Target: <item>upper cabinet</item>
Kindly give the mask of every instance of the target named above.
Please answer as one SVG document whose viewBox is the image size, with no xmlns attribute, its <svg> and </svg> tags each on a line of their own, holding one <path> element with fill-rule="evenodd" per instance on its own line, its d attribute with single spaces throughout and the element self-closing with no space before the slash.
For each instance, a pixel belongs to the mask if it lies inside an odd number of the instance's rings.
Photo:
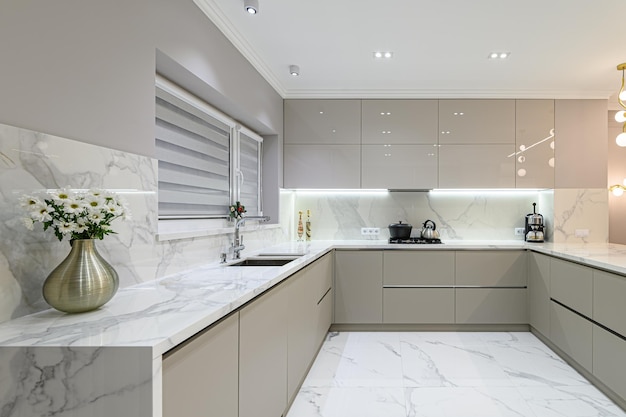
<svg viewBox="0 0 626 417">
<path fill-rule="evenodd" d="M 290 144 L 357 144 L 361 144 L 361 100 L 346 100 L 340 99 L 338 100 L 284 100 L 284 127 L 285 143 Z"/>
<path fill-rule="evenodd" d="M 515 184 L 517 188 L 554 188 L 554 168 L 555 164 L 554 155 L 554 127 L 555 123 L 554 100 L 516 100 L 516 124 L 515 141 L 516 145 L 515 152 L 511 157 L 515 160 Z"/>
<path fill-rule="evenodd" d="M 432 145 L 437 143 L 438 115 L 438 100 L 362 100 L 362 144 L 428 144 Z"/>
<path fill-rule="evenodd" d="M 469 99 L 460 100 L 439 100 L 439 144 L 494 144 L 515 143 L 515 100 Z"/>
</svg>

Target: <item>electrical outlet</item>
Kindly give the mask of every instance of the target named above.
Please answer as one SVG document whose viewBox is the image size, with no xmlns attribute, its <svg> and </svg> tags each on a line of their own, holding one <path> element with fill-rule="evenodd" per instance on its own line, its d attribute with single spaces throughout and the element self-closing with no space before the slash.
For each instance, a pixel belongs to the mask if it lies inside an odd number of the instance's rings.
<svg viewBox="0 0 626 417">
<path fill-rule="evenodd" d="M 515 228 L 514 230 L 514 234 L 517 236 L 522 236 L 524 235 L 525 229 L 523 228 Z"/>
<path fill-rule="evenodd" d="M 361 235 L 368 236 L 376 236 L 380 234 L 380 228 L 370 227 L 365 227 L 361 228 Z"/>
<path fill-rule="evenodd" d="M 575 237 L 587 237 L 589 234 L 589 229 L 576 229 L 575 232 Z"/>
</svg>

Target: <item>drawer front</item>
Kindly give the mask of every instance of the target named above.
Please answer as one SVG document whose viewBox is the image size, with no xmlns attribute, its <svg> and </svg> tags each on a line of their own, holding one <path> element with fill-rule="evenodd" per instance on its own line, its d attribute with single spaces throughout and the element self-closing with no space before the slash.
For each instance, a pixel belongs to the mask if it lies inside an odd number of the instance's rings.
<svg viewBox="0 0 626 417">
<path fill-rule="evenodd" d="M 586 369 L 592 371 L 592 323 L 576 314 L 557 304 L 552 301 L 551 308 L 551 314 L 550 337 L 551 341 L 573 359 Z"/>
<path fill-rule="evenodd" d="M 611 389 L 623 398 L 626 398 L 626 362 L 624 359 L 626 356 L 626 341 L 614 335 L 595 325 L 593 327 L 593 374 Z"/>
<path fill-rule="evenodd" d="M 552 298 L 584 315 L 588 317 L 592 317 L 592 294 L 593 288 L 592 269 L 581 265 L 559 259 L 552 258 L 551 263 L 550 294 Z"/>
<path fill-rule="evenodd" d="M 456 288 L 456 323 L 461 324 L 528 324 L 527 299 L 527 290 L 515 288 Z"/>
<path fill-rule="evenodd" d="M 455 266 L 454 261 L 455 255 L 455 251 L 418 251 L 384 251 L 384 285 L 447 285 L 451 286 L 454 284 Z"/>
<path fill-rule="evenodd" d="M 455 304 L 454 289 L 450 288 L 385 288 L 383 291 L 383 323 L 417 323 L 421 324 L 434 323 L 438 324 L 445 323 L 454 323 L 454 316 Z"/>
<path fill-rule="evenodd" d="M 626 337 L 626 323 L 624 319 L 626 316 L 626 277 L 601 271 L 593 270 L 593 319 L 597 322 Z"/>
<path fill-rule="evenodd" d="M 458 251 L 456 254 L 456 285 L 481 286 L 514 287 L 527 286 L 527 253 L 524 251 Z"/>
</svg>

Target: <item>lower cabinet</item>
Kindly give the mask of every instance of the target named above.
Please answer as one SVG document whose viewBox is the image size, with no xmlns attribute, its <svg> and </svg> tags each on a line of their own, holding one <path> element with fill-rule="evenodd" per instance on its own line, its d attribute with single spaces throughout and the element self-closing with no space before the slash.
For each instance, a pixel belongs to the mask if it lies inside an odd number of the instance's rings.
<svg viewBox="0 0 626 417">
<path fill-rule="evenodd" d="M 335 252 L 334 315 L 334 322 L 342 324 L 346 323 L 353 324 L 375 324 L 382 323 L 382 314 L 383 264 L 383 251 L 363 251 L 339 250 Z"/>
<path fill-rule="evenodd" d="M 455 296 L 453 288 L 383 288 L 383 303 L 384 307 L 383 316 L 383 323 L 405 323 L 426 324 L 451 324 L 455 322 L 454 311 L 455 313 Z"/>
<path fill-rule="evenodd" d="M 237 417 L 239 408 L 238 363 L 239 313 L 234 313 L 166 354 L 163 359 L 162 376 L 163 385 L 162 392 L 164 417 L 202 417 L 212 415 L 223 417 Z"/>
<path fill-rule="evenodd" d="M 527 303 L 527 290 L 524 288 L 456 288 L 456 307 L 455 322 L 458 324 L 528 324 Z"/>
<path fill-rule="evenodd" d="M 592 323 L 579 315 L 554 302 L 551 304 L 550 323 L 550 340 L 559 348 L 587 370 L 592 371 Z"/>
<path fill-rule="evenodd" d="M 332 255 L 327 255 L 305 270 L 293 275 L 287 284 L 288 299 L 287 320 L 288 324 L 287 351 L 287 395 L 289 403 L 293 400 L 331 324 L 332 314 L 332 297 L 331 288 L 332 266 Z"/>
<path fill-rule="evenodd" d="M 280 417 L 283 413 L 287 406 L 287 391 L 288 293 L 287 288 L 285 284 L 279 285 L 252 302 L 240 311 L 239 356 L 239 417 Z"/>
<path fill-rule="evenodd" d="M 550 331 L 550 257 L 545 255 L 531 252 L 529 256 L 528 283 L 528 295 L 529 321 L 530 325 L 545 337 L 549 337 Z"/>
<path fill-rule="evenodd" d="M 626 359 L 626 340 L 623 339 L 607 331 L 596 325 L 593 325 L 593 374 L 618 395 L 626 399 Z"/>
</svg>

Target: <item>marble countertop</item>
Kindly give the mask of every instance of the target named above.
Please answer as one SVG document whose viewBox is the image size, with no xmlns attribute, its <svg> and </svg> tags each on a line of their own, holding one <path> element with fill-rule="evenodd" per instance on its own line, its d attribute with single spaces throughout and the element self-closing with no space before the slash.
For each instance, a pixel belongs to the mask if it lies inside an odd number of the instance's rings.
<svg viewBox="0 0 626 417">
<path fill-rule="evenodd" d="M 93 312 L 71 315 L 49 310 L 5 322 L 0 324 L 0 346 L 25 347 L 29 346 L 80 347 L 120 346 L 151 348 L 153 359 L 158 357 L 173 347 L 240 307 L 260 294 L 333 249 L 469 250 L 501 249 L 528 249 L 626 275 L 626 246 L 610 244 L 578 244 L 526 243 L 522 241 L 446 241 L 440 245 L 389 244 L 382 240 L 356 240 L 352 241 L 316 241 L 309 243 L 294 242 L 277 245 L 258 253 L 250 253 L 245 255 L 273 254 L 280 255 L 298 254 L 302 256 L 282 267 L 240 267 L 211 264 L 147 283 L 121 289 L 108 304 Z"/>
</svg>

